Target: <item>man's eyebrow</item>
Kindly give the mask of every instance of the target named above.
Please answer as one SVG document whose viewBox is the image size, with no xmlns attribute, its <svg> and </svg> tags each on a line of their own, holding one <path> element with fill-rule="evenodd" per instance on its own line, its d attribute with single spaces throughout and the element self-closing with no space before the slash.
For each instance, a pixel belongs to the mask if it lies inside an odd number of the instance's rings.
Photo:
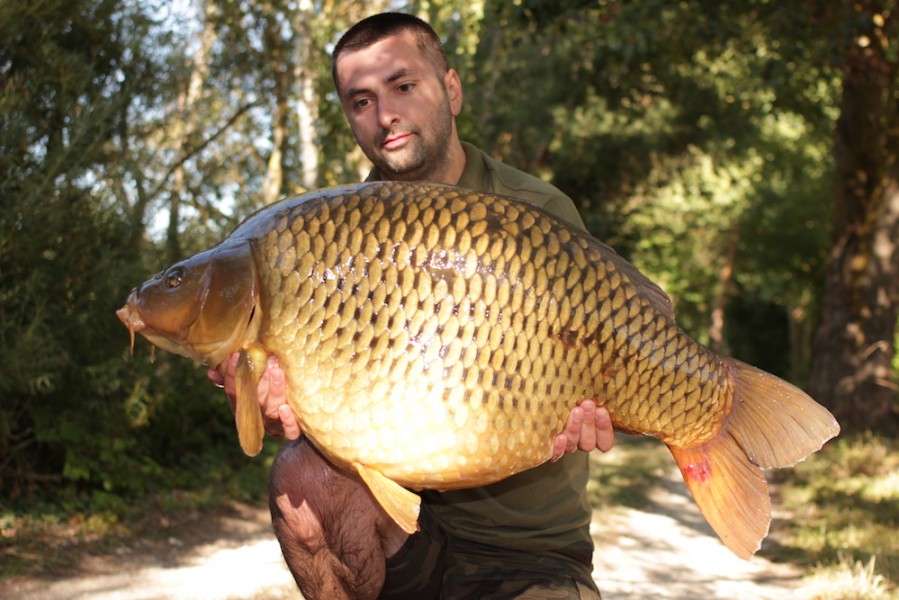
<svg viewBox="0 0 899 600">
<path fill-rule="evenodd" d="M 413 73 L 415 72 L 405 67 L 401 67 L 392 73 L 385 79 L 385 83 L 392 83 L 407 76 L 415 74 Z M 348 98 L 369 92 L 368 88 L 348 88 L 345 95 Z"/>
<path fill-rule="evenodd" d="M 385 81 L 389 83 L 395 82 L 397 80 L 410 75 L 412 71 L 405 67 L 401 67 L 387 78 Z"/>
</svg>

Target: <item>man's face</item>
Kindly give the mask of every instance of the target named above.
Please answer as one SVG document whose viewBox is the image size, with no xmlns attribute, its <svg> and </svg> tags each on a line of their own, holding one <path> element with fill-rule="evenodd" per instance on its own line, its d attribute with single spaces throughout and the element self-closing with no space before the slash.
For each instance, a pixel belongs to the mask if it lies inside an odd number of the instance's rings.
<svg viewBox="0 0 899 600">
<path fill-rule="evenodd" d="M 461 107 L 461 88 L 457 74 L 451 69 L 443 75 L 418 47 L 414 35 L 405 31 L 363 49 L 341 55 L 337 61 L 338 89 L 344 110 L 357 141 L 363 151 L 385 178 L 397 180 L 435 180 L 447 161 L 449 145 L 455 134 L 455 118 Z"/>
</svg>

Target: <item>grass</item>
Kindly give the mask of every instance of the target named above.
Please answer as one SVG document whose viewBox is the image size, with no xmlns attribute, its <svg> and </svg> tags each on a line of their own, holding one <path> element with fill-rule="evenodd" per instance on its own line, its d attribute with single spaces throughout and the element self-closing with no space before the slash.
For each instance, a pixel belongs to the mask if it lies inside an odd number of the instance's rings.
<svg viewBox="0 0 899 600">
<path fill-rule="evenodd" d="M 810 568 L 809 587 L 814 598 L 825 600 L 853 600 L 857 598 L 876 600 L 899 600 L 899 465 L 899 441 L 881 437 L 860 436 L 842 438 L 793 468 L 775 472 L 772 480 L 777 499 L 790 516 L 776 530 L 776 545 L 770 552 L 769 558 L 797 563 Z"/>
</svg>

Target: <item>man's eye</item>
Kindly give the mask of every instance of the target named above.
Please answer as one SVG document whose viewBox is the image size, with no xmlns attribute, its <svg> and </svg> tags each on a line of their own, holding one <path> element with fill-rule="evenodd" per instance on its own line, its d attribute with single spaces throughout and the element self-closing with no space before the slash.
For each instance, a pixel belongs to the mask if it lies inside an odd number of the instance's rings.
<svg viewBox="0 0 899 600">
<path fill-rule="evenodd" d="M 397 87 L 398 91 L 403 92 L 409 92 L 415 87 L 413 83 L 404 83 L 402 84 L 401 84 Z"/>
<path fill-rule="evenodd" d="M 359 110 L 360 109 L 365 108 L 370 103 L 369 99 L 365 98 L 364 98 L 357 100 L 354 104 L 355 109 Z"/>
</svg>

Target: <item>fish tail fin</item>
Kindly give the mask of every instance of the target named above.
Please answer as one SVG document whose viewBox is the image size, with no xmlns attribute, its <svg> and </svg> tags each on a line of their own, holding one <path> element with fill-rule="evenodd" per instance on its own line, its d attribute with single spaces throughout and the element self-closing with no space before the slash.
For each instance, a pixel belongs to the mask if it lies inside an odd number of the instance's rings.
<svg viewBox="0 0 899 600">
<path fill-rule="evenodd" d="M 669 447 L 689 489 L 705 518 L 729 549 L 741 558 L 748 559 L 759 547 L 769 528 L 771 510 L 766 481 L 761 469 L 791 466 L 822 447 L 824 443 L 839 433 L 839 425 L 829 412 L 796 387 L 770 374 L 740 362 L 729 359 L 734 386 L 733 406 L 715 437 L 701 444 L 685 448 Z"/>
<path fill-rule="evenodd" d="M 769 373 L 729 358 L 735 391 L 733 417 L 737 423 L 732 429 L 733 435 L 753 463 L 764 469 L 792 466 L 817 450 L 840 432 L 839 424 L 830 412 L 797 387 Z"/>
</svg>

